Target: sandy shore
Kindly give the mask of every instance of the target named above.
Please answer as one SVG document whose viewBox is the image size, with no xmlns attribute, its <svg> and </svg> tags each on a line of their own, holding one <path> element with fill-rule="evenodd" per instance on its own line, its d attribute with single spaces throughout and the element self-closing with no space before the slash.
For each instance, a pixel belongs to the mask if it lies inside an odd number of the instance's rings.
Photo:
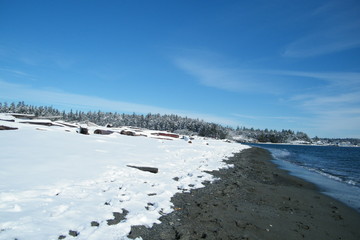
<svg viewBox="0 0 360 240">
<path fill-rule="evenodd" d="M 279 169 L 270 161 L 271 155 L 265 150 L 257 148 L 251 148 L 237 154 L 227 161 L 234 164 L 235 168 L 213 172 L 211 174 L 222 179 L 211 184 L 206 184 L 205 188 L 193 190 L 189 193 L 176 194 L 172 200 L 175 206 L 175 211 L 161 218 L 161 224 L 155 224 L 151 229 L 140 226 L 133 227 L 129 237 L 134 238 L 141 236 L 144 240 L 197 239 L 312 239 L 320 240 L 339 239 L 345 240 L 360 239 L 360 214 L 354 210 L 339 202 L 318 192 L 315 186 L 298 178 L 290 176 L 284 171 Z"/>
</svg>

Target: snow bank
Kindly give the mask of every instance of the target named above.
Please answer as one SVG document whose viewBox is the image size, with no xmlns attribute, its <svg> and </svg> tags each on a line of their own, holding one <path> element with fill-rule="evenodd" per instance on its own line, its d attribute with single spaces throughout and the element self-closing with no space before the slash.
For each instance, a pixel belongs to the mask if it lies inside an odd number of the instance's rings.
<svg viewBox="0 0 360 240">
<path fill-rule="evenodd" d="M 0 120 L 0 124 L 20 129 L 11 131 L 0 131 L 0 239 L 52 239 L 71 238 L 92 240 L 99 239 L 126 239 L 132 225 L 141 225 L 152 226 L 163 215 L 173 211 L 170 199 L 175 193 L 203 187 L 202 181 L 212 181 L 213 177 L 203 171 L 229 167 L 221 160 L 247 147 L 239 144 L 197 137 L 189 143 L 183 139 L 160 139 L 152 138 L 151 131 L 145 131 L 138 137 L 127 136 L 116 133 L 108 135 L 84 135 L 76 133 L 76 128 L 64 126 L 40 126 L 32 124 L 22 124 L 17 121 L 8 122 Z M 156 174 L 127 167 L 126 165 L 154 167 L 160 171 Z M 0 119 L 7 119 L 2 114 Z M 88 132 L 93 133 L 91 126 Z"/>
</svg>

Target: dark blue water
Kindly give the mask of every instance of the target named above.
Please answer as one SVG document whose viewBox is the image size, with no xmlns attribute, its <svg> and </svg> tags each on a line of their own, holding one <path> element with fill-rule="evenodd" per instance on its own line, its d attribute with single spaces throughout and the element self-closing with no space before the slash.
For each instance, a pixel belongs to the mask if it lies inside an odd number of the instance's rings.
<svg viewBox="0 0 360 240">
<path fill-rule="evenodd" d="M 252 144 L 255 146 L 267 149 L 271 152 L 274 158 L 274 162 L 290 172 L 290 174 L 297 176 L 314 183 L 319 187 L 320 191 L 337 199 L 354 208 L 360 212 L 360 147 L 343 147 L 321 146 L 288 145 L 278 144 Z"/>
</svg>

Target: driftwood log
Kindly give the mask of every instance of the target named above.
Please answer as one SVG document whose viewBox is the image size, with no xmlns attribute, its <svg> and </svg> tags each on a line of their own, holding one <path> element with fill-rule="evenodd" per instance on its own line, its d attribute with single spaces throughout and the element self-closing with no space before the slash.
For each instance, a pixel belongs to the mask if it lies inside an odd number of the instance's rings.
<svg viewBox="0 0 360 240">
<path fill-rule="evenodd" d="M 25 114 L 15 113 L 11 113 L 9 114 L 16 118 L 25 119 L 35 119 L 36 117 L 36 115 L 32 114 Z"/>
<path fill-rule="evenodd" d="M 7 127 L 9 126 L 0 125 L 0 130 L 16 130 L 19 128 Z"/>
<path fill-rule="evenodd" d="M 68 127 L 74 128 L 78 128 L 78 126 L 74 124 L 63 122 L 56 122 L 58 125 L 62 125 Z"/>
<path fill-rule="evenodd" d="M 14 119 L 0 119 L 0 121 L 12 122 L 16 122 L 15 121 Z"/>
<path fill-rule="evenodd" d="M 158 132 L 156 133 L 150 133 L 153 135 L 159 136 L 163 136 L 175 138 L 179 138 L 180 136 L 176 134 L 168 133 L 164 133 Z"/>
<path fill-rule="evenodd" d="M 150 167 L 139 166 L 127 165 L 127 167 L 135 168 L 141 170 L 141 171 L 145 171 L 150 172 L 155 174 L 158 173 L 158 168 Z"/>
<path fill-rule="evenodd" d="M 55 125 L 51 122 L 35 122 L 27 121 L 23 121 L 18 123 L 30 124 L 37 125 L 49 126 L 53 126 Z"/>
</svg>

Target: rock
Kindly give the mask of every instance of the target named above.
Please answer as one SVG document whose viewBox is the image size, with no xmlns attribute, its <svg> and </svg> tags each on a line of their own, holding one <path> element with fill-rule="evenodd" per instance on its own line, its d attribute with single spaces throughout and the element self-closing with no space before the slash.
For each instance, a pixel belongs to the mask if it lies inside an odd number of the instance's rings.
<svg viewBox="0 0 360 240">
<path fill-rule="evenodd" d="M 158 173 L 158 168 L 150 167 L 137 166 L 127 165 L 127 167 L 135 168 L 141 170 L 141 171 L 145 171 L 150 172 L 155 174 Z"/>
<path fill-rule="evenodd" d="M 79 133 L 81 134 L 88 135 L 89 135 L 88 128 L 80 127 Z"/>
<path fill-rule="evenodd" d="M 96 129 L 94 132 L 94 134 L 107 135 L 111 135 L 109 134 L 115 133 L 113 131 L 109 130 Z"/>
<path fill-rule="evenodd" d="M 132 131 L 124 130 L 123 129 L 120 133 L 120 134 L 125 135 L 132 136 L 136 136 L 136 133 Z"/>
<path fill-rule="evenodd" d="M 76 231 L 70 230 L 69 231 L 69 235 L 75 237 L 77 237 L 80 233 Z"/>
<path fill-rule="evenodd" d="M 99 227 L 100 225 L 98 222 L 94 221 L 92 221 L 91 224 L 92 227 Z"/>
<path fill-rule="evenodd" d="M 121 213 L 117 212 L 113 212 L 114 219 L 111 219 L 107 220 L 107 224 L 110 225 L 116 225 L 126 218 L 126 216 L 128 213 L 129 212 L 125 209 L 122 209 L 123 212 Z"/>
</svg>

